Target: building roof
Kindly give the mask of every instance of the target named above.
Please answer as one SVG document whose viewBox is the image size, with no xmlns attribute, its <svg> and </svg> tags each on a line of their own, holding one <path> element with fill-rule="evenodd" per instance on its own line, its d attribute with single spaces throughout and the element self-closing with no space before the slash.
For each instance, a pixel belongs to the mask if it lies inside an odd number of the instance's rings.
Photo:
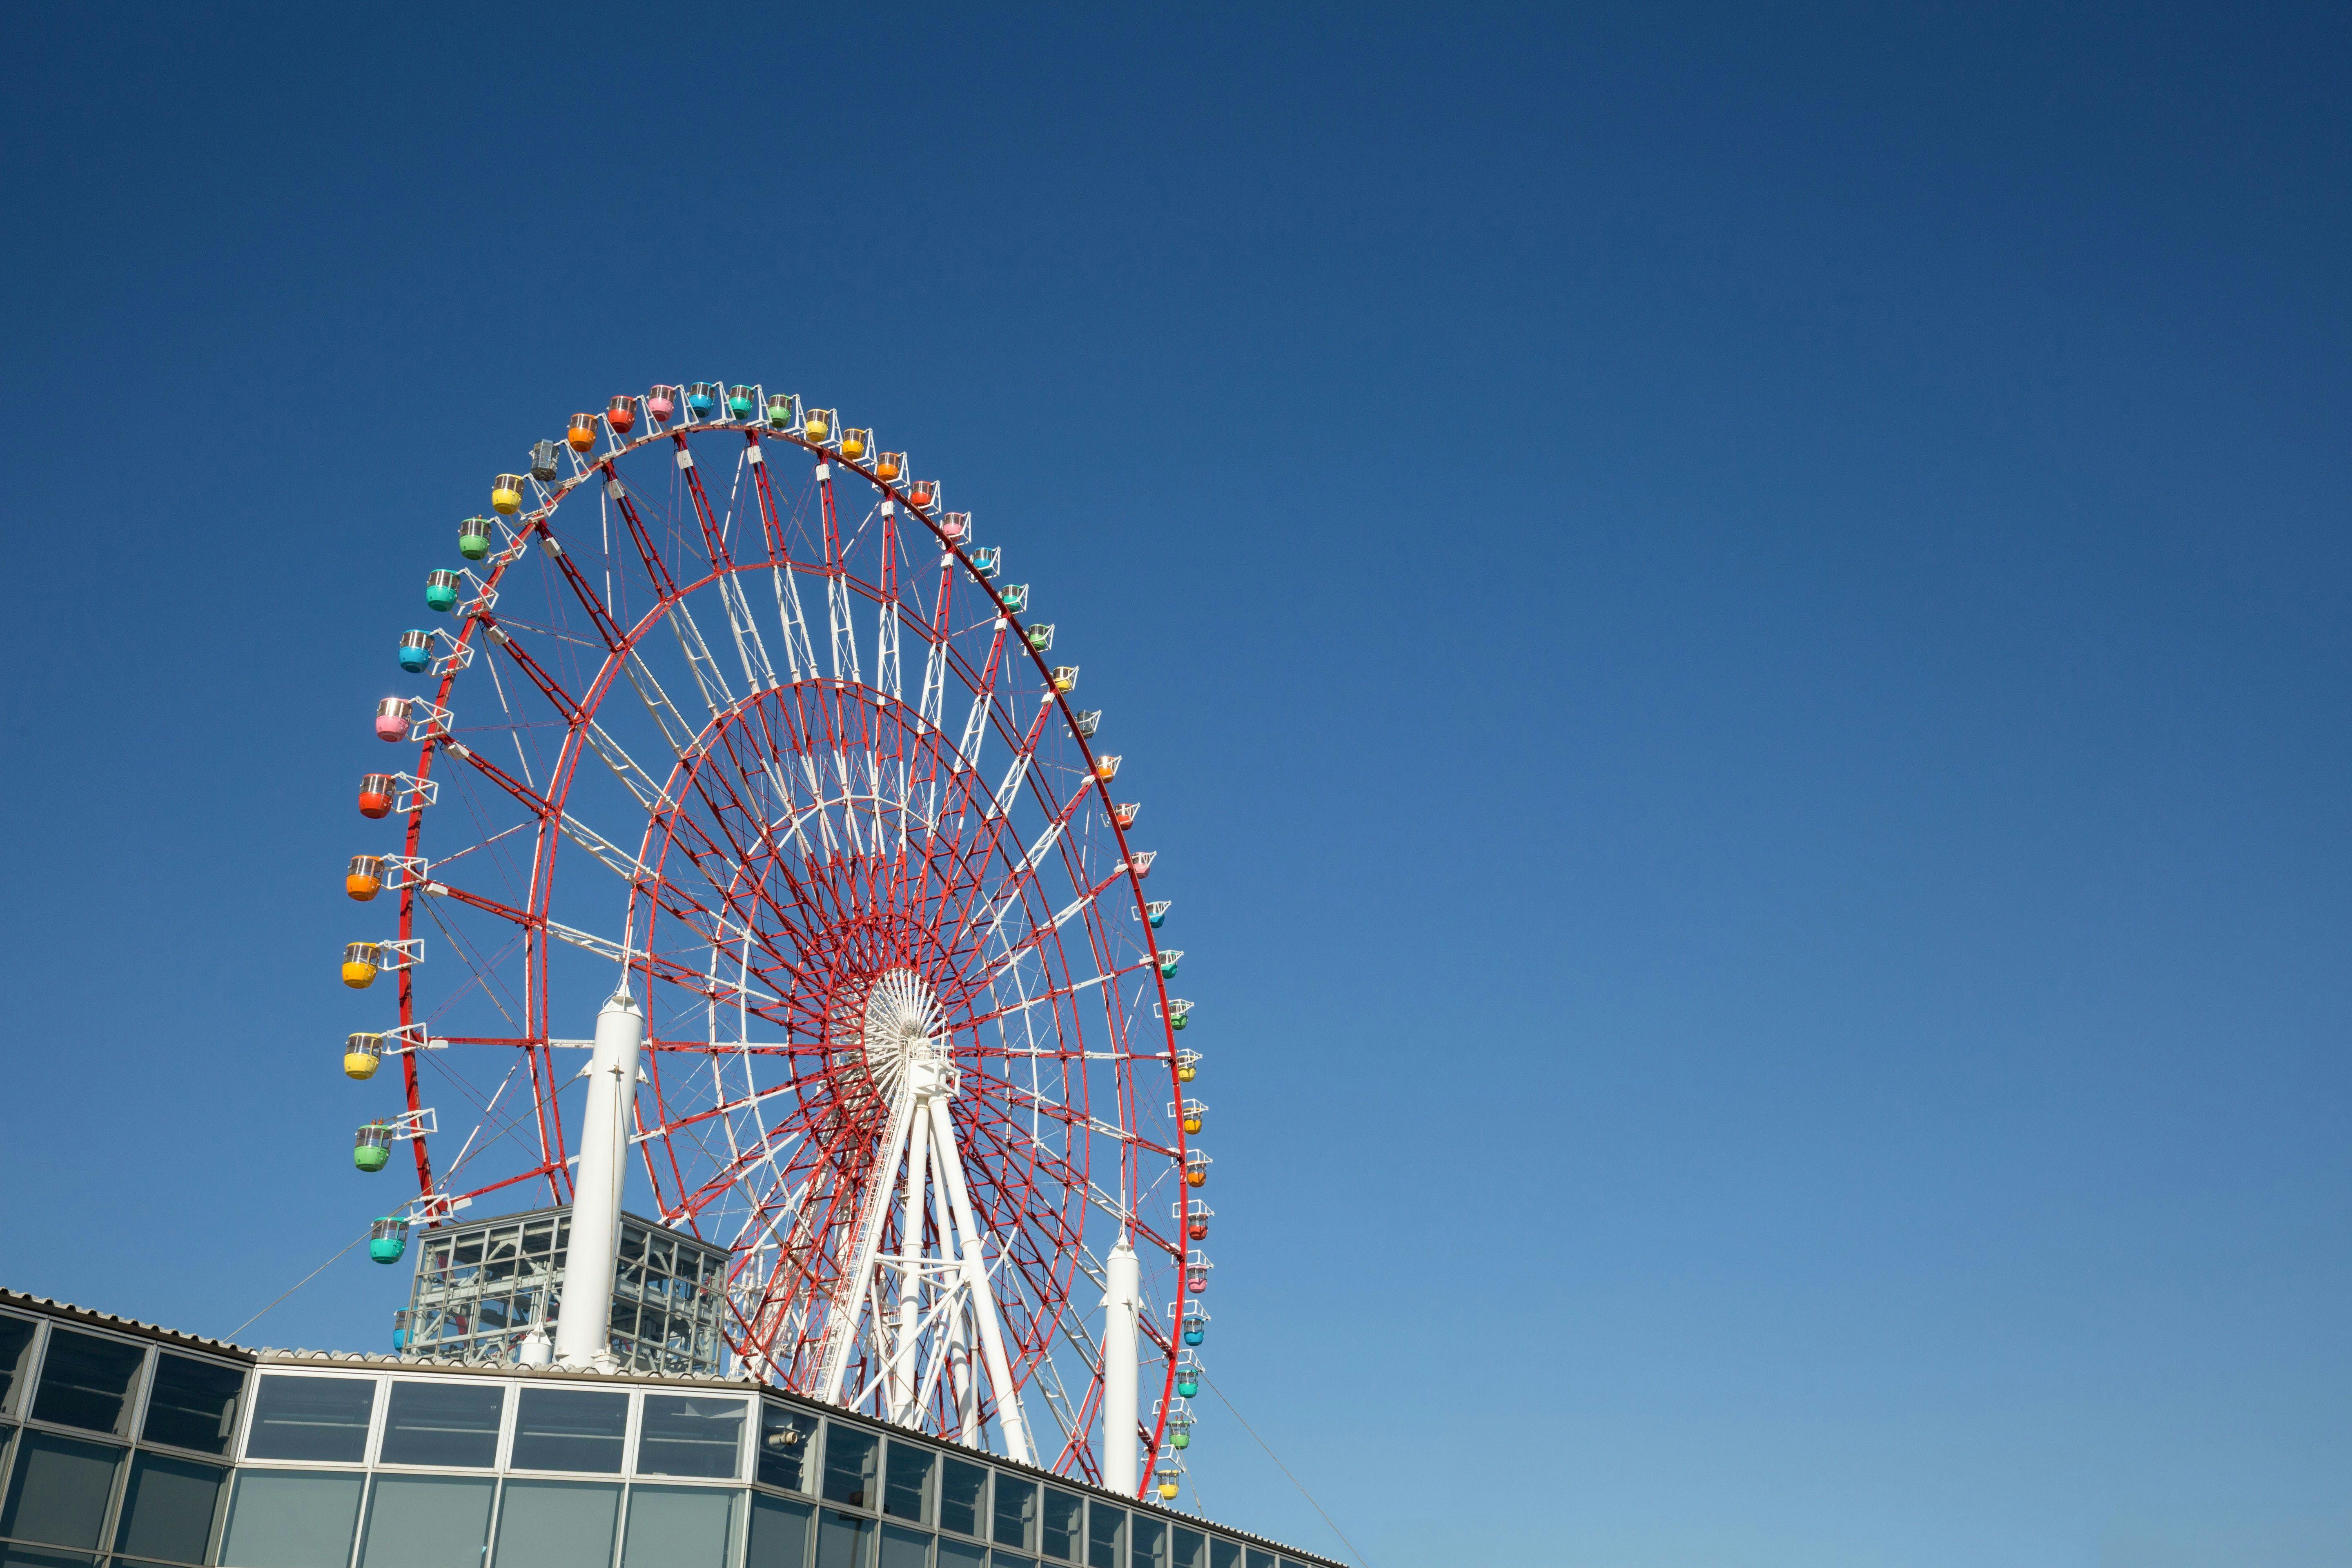
<svg viewBox="0 0 2352 1568">
<path fill-rule="evenodd" d="M 366 1368 L 562 1381 L 593 1381 L 713 1388 L 782 1400 L 888 1435 L 906 1436 L 908 1429 L 866 1414 L 745 1376 L 697 1376 L 624 1370 L 612 1371 L 463 1362 L 418 1355 L 299 1349 L 254 1349 L 0 1287 L 0 1308 L 13 1308 L 266 1367 Z M 1348 1568 L 1335 1559 L 1276 1542 L 1231 1525 L 1167 1508 L 1154 1500 L 1129 1498 L 1090 1482 L 989 1453 L 987 1463 L 1056 1486 L 1084 1492 L 1190 1527 L 1207 1525 L 1267 1551 L 1325 1568 Z M 935 1444 L 947 1441 L 928 1434 L 916 1434 Z"/>
<path fill-rule="evenodd" d="M 251 1363 L 259 1359 L 260 1352 L 227 1341 L 198 1336 L 0 1286 L 0 1305 L 33 1310 L 46 1315 Z"/>
</svg>

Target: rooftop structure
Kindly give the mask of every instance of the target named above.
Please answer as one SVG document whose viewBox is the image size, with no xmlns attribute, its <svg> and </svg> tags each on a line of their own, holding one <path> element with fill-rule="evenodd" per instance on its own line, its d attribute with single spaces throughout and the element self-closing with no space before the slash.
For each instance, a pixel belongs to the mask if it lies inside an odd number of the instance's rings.
<svg viewBox="0 0 2352 1568">
<path fill-rule="evenodd" d="M 394 1349 L 459 1362 L 528 1362 L 535 1357 L 529 1342 L 534 1330 L 551 1354 L 551 1336 L 561 1319 L 571 1239 L 571 1210 L 548 1208 L 458 1224 L 425 1233 L 419 1248 L 409 1308 L 395 1322 Z M 696 1375 L 715 1374 L 723 1367 L 719 1324 L 728 1250 L 631 1215 L 621 1217 L 607 1316 L 608 1352 L 623 1370 Z"/>
</svg>

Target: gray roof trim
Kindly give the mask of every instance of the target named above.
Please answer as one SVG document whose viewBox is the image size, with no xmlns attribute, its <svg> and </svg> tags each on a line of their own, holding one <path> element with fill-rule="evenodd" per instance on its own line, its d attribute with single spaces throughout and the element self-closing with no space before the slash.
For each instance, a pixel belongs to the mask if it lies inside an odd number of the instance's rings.
<svg viewBox="0 0 2352 1568">
<path fill-rule="evenodd" d="M 226 1341 L 198 1336 L 0 1286 L 0 1308 L 10 1308 L 194 1350 L 250 1364 L 257 1359 L 256 1351 Z"/>
</svg>

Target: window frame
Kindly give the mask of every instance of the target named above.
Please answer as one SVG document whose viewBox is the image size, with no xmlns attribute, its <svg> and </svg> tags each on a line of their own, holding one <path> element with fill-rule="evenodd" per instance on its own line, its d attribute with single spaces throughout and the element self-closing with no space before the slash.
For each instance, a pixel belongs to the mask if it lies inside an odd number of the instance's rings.
<svg viewBox="0 0 2352 1568">
<path fill-rule="evenodd" d="M 518 1481 L 528 1487 L 550 1482 L 558 1486 L 610 1487 L 614 1492 L 614 1509 L 611 1540 L 604 1563 L 609 1567 L 616 1559 L 623 1546 L 627 1499 L 627 1480 L 616 1475 L 576 1472 L 509 1472 L 502 1469 L 495 1475 L 496 1489 L 482 1568 L 489 1568 L 497 1562 L 499 1541 L 509 1487 Z M 595 1568 L 592 1563 L 582 1568 Z"/>
<path fill-rule="evenodd" d="M 1106 1568 L 1130 1568 L 1133 1505 L 1125 1501 L 1115 1501 L 1088 1494 L 1085 1498 L 1083 1555 L 1076 1568 L 1095 1568 L 1092 1559 L 1096 1538 L 1095 1523 L 1097 1511 L 1115 1513 L 1119 1517 L 1112 1549 L 1113 1563 Z"/>
<path fill-rule="evenodd" d="M 1042 1560 L 1044 1485 L 1035 1476 L 1014 1474 L 1011 1478 L 1013 1481 L 1029 1489 L 1032 1504 L 1028 1524 L 1028 1540 L 1020 1543 L 1004 1543 L 997 1534 L 997 1505 L 1007 1473 L 1001 1466 L 991 1465 L 989 1530 L 984 1542 L 992 1552 L 1001 1549 L 1033 1561 Z"/>
<path fill-rule="evenodd" d="M 24 1384 L 30 1397 L 20 1397 L 14 1421 L 27 1428 L 131 1446 L 138 1442 L 137 1434 L 143 1427 L 156 1347 L 153 1342 L 89 1325 L 49 1320 L 43 1321 L 31 1352 Z M 136 1347 L 142 1352 L 132 1386 L 124 1401 L 124 1422 L 116 1430 L 103 1433 L 67 1424 L 34 1418 L 33 1410 L 57 1331 L 62 1327 L 67 1331 Z"/>
<path fill-rule="evenodd" d="M 225 1456 L 197 1454 L 163 1445 L 135 1444 L 120 1483 L 121 1496 L 110 1511 L 107 1536 L 110 1564 L 123 1566 L 158 1564 L 164 1561 L 124 1553 L 112 1544 L 121 1534 L 123 1510 L 130 1500 L 129 1483 L 142 1453 L 151 1452 L 158 1458 L 189 1463 L 199 1462 L 222 1471 L 222 1480 L 216 1494 L 201 1563 L 215 1563 L 222 1547 L 227 1515 L 238 1476 L 236 1463 Z"/>
<path fill-rule="evenodd" d="M 749 1485 L 768 1495 L 818 1502 L 822 1483 L 821 1464 L 824 1436 L 824 1419 L 817 1413 L 773 1397 L 756 1397 L 754 1415 L 755 1430 L 750 1434 Z M 810 1423 L 810 1430 L 802 1464 L 802 1477 L 812 1489 L 799 1492 L 761 1480 L 759 1474 L 761 1452 L 766 1428 L 766 1413 L 771 1409 L 783 1410 Z"/>
<path fill-rule="evenodd" d="M 142 1399 L 135 1446 L 176 1457 L 184 1457 L 233 1468 L 238 1463 L 244 1430 L 256 1392 L 256 1367 L 213 1355 L 157 1345 L 150 1356 Z M 226 1446 L 218 1453 L 189 1448 L 147 1437 L 144 1434 L 156 1376 L 165 1353 L 236 1371 L 242 1377 L 236 1419 Z"/>
<path fill-rule="evenodd" d="M 877 1475 L 879 1492 L 877 1512 L 885 1521 L 925 1531 L 935 1531 L 938 1486 L 942 1468 L 943 1453 L 931 1444 L 892 1434 L 884 1442 Z M 919 1511 L 913 1518 L 888 1512 L 886 1505 L 891 1488 L 890 1468 L 893 1456 L 901 1446 L 924 1455 L 927 1460 L 919 1488 Z"/>
<path fill-rule="evenodd" d="M 384 1385 L 390 1379 L 382 1372 L 355 1373 L 331 1367 L 310 1367 L 297 1363 L 263 1363 L 255 1367 L 250 1395 L 240 1416 L 237 1440 L 233 1450 L 233 1462 L 237 1468 L 365 1470 L 373 1468 L 380 1444 L 389 1400 Z M 289 1459 L 248 1456 L 247 1452 L 258 1410 L 261 1379 L 270 1375 L 326 1377 L 374 1385 L 368 1425 L 364 1435 L 362 1457 L 356 1460 Z"/>
<path fill-rule="evenodd" d="M 33 1333 L 26 1348 L 23 1374 L 8 1393 L 7 1398 L 14 1403 L 0 1403 L 0 1424 L 15 1424 L 26 1418 L 28 1392 L 37 1386 L 40 1363 L 44 1355 L 49 1320 L 44 1317 L 0 1308 L 0 1316 L 31 1323 Z"/>
<path fill-rule="evenodd" d="M 346 1559 L 347 1568 L 356 1568 L 364 1562 L 378 1501 L 379 1476 L 396 1480 L 432 1479 L 486 1484 L 489 1489 L 489 1504 L 485 1516 L 485 1534 L 478 1559 L 486 1564 L 495 1544 L 505 1478 L 496 1469 L 399 1466 L 379 1468 L 372 1462 L 368 1468 L 354 1527 L 352 1543 Z M 383 1403 L 389 1404 L 388 1391 Z"/>
<path fill-rule="evenodd" d="M 741 1480 L 719 1480 L 709 1479 L 648 1477 L 641 1485 L 657 1491 L 694 1490 L 730 1495 L 732 1499 L 726 1556 L 727 1568 L 736 1568 L 744 1562 L 748 1545 L 751 1509 L 751 1489 Z M 614 1554 L 608 1561 L 614 1564 L 625 1564 L 629 1526 L 639 1482 L 633 1478 L 625 1483 L 615 1526 Z"/>
<path fill-rule="evenodd" d="M 859 1422 L 838 1420 L 827 1415 L 823 1421 L 817 1467 L 814 1478 L 816 1489 L 814 1497 L 822 1506 L 844 1512 L 863 1514 L 877 1521 L 881 1520 L 880 1498 L 886 1474 L 887 1451 L 884 1446 L 888 1434 Z M 850 1503 L 830 1499 L 824 1495 L 824 1467 L 829 1458 L 833 1430 L 838 1427 L 854 1431 L 872 1440 L 876 1445 L 874 1482 L 868 1501 L 862 1503 Z"/>
<path fill-rule="evenodd" d="M 1036 1546 L 1023 1554 L 1035 1559 L 1042 1563 L 1067 1563 L 1074 1568 L 1085 1568 L 1088 1543 L 1087 1525 L 1088 1520 L 1087 1506 L 1091 1499 L 1082 1484 L 1076 1488 L 1047 1483 L 1041 1488 L 1036 1522 Z M 1066 1558 L 1054 1556 L 1045 1551 L 1046 1512 L 1049 1496 L 1055 1491 L 1075 1500 L 1076 1506 L 1073 1554 Z"/>
<path fill-rule="evenodd" d="M 351 1538 L 343 1558 L 347 1568 L 355 1562 L 365 1530 L 373 1492 L 371 1474 L 365 1467 L 343 1464 L 321 1465 L 264 1460 L 256 1462 L 249 1468 L 255 1474 L 280 1474 L 293 1471 L 356 1476 L 361 1483 L 352 1521 Z M 215 1520 L 214 1536 L 207 1553 L 207 1563 L 217 1563 L 226 1545 L 226 1531 L 240 1497 L 248 1467 L 240 1458 L 233 1471 Z"/>
<path fill-rule="evenodd" d="M 506 1462 L 520 1400 L 515 1394 L 516 1383 L 506 1379 L 439 1375 L 411 1376 L 390 1373 L 384 1376 L 377 1403 L 380 1407 L 373 1419 L 365 1463 L 368 1468 L 402 1475 L 440 1473 L 460 1476 L 502 1475 L 508 1468 Z M 390 1407 L 395 1388 L 402 1384 L 429 1384 L 444 1386 L 479 1386 L 487 1382 L 500 1394 L 499 1417 L 493 1436 L 492 1461 L 487 1466 L 463 1466 L 453 1463 L 421 1465 L 383 1460 L 380 1456 L 383 1441 L 389 1430 Z"/>
<path fill-rule="evenodd" d="M 748 1485 L 747 1469 L 757 1468 L 746 1461 L 755 1446 L 761 1406 L 766 1403 L 751 1393 L 692 1387 L 639 1387 L 632 1390 L 631 1429 L 625 1458 L 628 1466 L 627 1478 L 633 1481 L 642 1478 L 649 1484 L 714 1485 Z M 733 1472 L 725 1477 L 701 1477 L 638 1469 L 646 1397 L 655 1394 L 683 1398 L 707 1398 L 734 1403 L 744 1415 L 739 1428 Z"/>
<path fill-rule="evenodd" d="M 940 1451 L 933 1476 L 931 1510 L 937 1521 L 930 1526 L 937 1533 L 975 1542 L 985 1548 L 992 1548 L 993 1510 L 998 1468 L 978 1457 L 966 1458 L 950 1449 Z M 975 1512 L 976 1532 L 969 1535 L 947 1527 L 944 1511 L 946 1471 L 949 1463 L 964 1463 L 979 1468 L 982 1476 L 980 1501 Z"/>
<path fill-rule="evenodd" d="M 20 1536 L 0 1536 L 0 1543 L 17 1544 L 68 1556 L 89 1555 L 94 1563 L 107 1556 L 117 1529 L 136 1447 L 131 1440 L 53 1423 L 16 1425 L 5 1470 L 0 1472 L 0 1512 L 4 1512 L 15 1483 L 17 1452 L 28 1434 L 114 1451 L 105 1500 L 100 1510 L 95 1545 L 88 1549 Z"/>
<path fill-rule="evenodd" d="M 634 1479 L 630 1467 L 633 1463 L 636 1433 L 637 1390 L 625 1386 L 617 1389 L 595 1387 L 584 1381 L 514 1379 L 515 1394 L 508 1400 L 506 1422 L 499 1455 L 498 1475 L 536 1479 L 581 1480 L 597 1479 L 624 1484 Z M 512 1446 L 520 1435 L 520 1412 L 522 1393 L 542 1391 L 617 1394 L 625 1398 L 620 1461 L 613 1470 L 558 1470 L 517 1467 L 512 1461 Z"/>
</svg>

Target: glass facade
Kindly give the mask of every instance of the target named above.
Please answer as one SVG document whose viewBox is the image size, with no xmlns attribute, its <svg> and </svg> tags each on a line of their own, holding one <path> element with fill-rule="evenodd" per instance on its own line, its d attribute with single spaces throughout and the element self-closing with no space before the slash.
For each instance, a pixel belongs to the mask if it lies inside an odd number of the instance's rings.
<svg viewBox="0 0 2352 1568">
<path fill-rule="evenodd" d="M 1199 1521 L 1046 1479 L 987 1456 L 740 1384 L 459 1366 L 416 1361 L 286 1357 L 250 1362 L 0 1306 L 0 1568 L 1338 1568 L 1231 1538 Z"/>
<path fill-rule="evenodd" d="M 87 1568 L 99 1564 L 201 1564 L 209 1563 L 231 1474 L 228 1462 L 250 1369 L 237 1362 L 165 1349 L 141 1336 L 0 1308 L 0 1563 Z"/>
</svg>

